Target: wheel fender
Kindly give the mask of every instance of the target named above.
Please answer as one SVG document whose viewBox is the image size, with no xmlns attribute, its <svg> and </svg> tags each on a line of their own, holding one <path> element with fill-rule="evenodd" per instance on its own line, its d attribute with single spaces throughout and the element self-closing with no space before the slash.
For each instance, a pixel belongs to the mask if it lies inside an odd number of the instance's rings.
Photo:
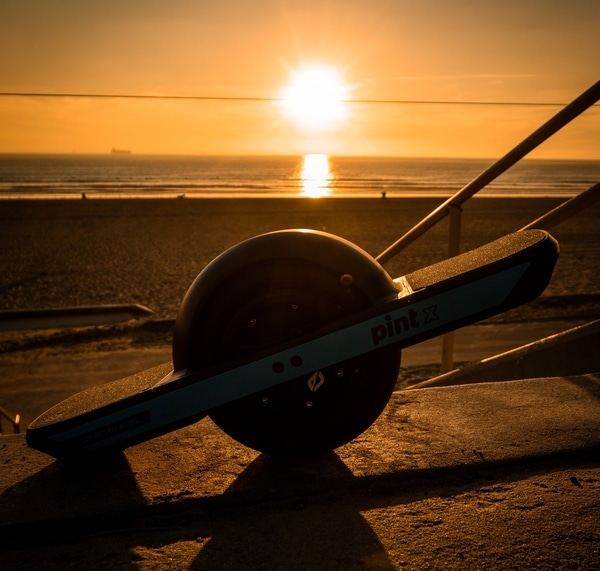
<svg viewBox="0 0 600 571">
<path fill-rule="evenodd" d="M 173 339 L 173 364 L 176 371 L 184 370 L 189 368 L 191 347 L 190 341 L 194 328 L 202 318 L 203 308 L 213 292 L 241 271 L 263 261 L 278 258 L 299 259 L 323 265 L 339 273 L 340 277 L 346 275 L 351 276 L 352 282 L 364 292 L 374 304 L 379 300 L 389 296 L 395 292 L 394 284 L 388 273 L 365 251 L 345 239 L 319 231 L 298 229 L 277 231 L 257 236 L 244 241 L 225 251 L 206 266 L 193 282 L 185 295 L 179 310 L 175 325 Z"/>
</svg>

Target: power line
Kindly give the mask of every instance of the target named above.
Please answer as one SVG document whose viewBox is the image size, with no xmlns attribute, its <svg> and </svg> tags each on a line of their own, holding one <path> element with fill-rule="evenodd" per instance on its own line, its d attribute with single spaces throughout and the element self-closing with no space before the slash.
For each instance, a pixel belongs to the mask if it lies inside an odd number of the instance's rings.
<svg viewBox="0 0 600 571">
<path fill-rule="evenodd" d="M 110 99 L 135 99 L 158 100 L 186 100 L 209 101 L 250 102 L 285 102 L 289 99 L 278 97 L 218 96 L 172 95 L 117 94 L 81 93 L 48 93 L 26 92 L 0 92 L 0 97 L 26 97 L 57 98 L 87 98 Z M 359 104 L 408 105 L 466 105 L 489 106 L 544 106 L 561 107 L 566 105 L 565 103 L 549 102 L 483 101 L 422 100 L 382 99 L 341 99 L 340 103 Z"/>
</svg>

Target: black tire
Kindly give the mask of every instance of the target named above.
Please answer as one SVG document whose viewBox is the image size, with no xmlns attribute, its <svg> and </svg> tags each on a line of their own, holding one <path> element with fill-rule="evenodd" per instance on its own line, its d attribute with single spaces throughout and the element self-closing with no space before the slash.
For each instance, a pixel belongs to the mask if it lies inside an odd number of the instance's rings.
<svg viewBox="0 0 600 571">
<path fill-rule="evenodd" d="M 199 277 L 186 297 L 176 325 L 173 347 L 175 369 L 193 370 L 261 353 L 277 343 L 313 332 L 330 323 L 373 305 L 382 297 L 393 295 L 393 283 L 377 263 L 361 250 L 338 238 L 320 233 L 282 232 L 259 237 L 237 246 L 209 266 Z M 371 425 L 385 407 L 396 384 L 400 363 L 400 351 L 392 346 L 345 361 L 252 395 L 231 402 L 211 412 L 210 417 L 225 432 L 238 441 L 256 450 L 276 454 L 312 454 L 331 450 L 353 439 Z"/>
</svg>

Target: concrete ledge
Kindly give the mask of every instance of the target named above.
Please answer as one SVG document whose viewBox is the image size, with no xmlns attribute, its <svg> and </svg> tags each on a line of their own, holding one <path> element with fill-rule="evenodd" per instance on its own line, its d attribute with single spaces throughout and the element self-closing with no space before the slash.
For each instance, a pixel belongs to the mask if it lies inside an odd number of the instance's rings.
<svg viewBox="0 0 600 571">
<path fill-rule="evenodd" d="M 396 392 L 380 419 L 363 435 L 331 454 L 315 459 L 274 459 L 248 449 L 228 438 L 207 418 L 197 424 L 137 446 L 101 462 L 84 465 L 67 465 L 27 447 L 23 435 L 0 437 L 0 538 L 34 529 L 56 530 L 81 528 L 108 519 L 136 518 L 141 515 L 209 510 L 216 505 L 249 505 L 287 498 L 300 498 L 336 490 L 397 486 L 409 479 L 517 462 L 530 461 L 600 450 L 600 374 L 569 377 L 558 377 Z"/>
<path fill-rule="evenodd" d="M 66 307 L 42 309 L 29 309 L 0 311 L 0 331 L 8 331 L 81 326 L 121 322 L 134 318 L 146 317 L 154 312 L 146 307 L 139 304 L 106 304 L 108 305 Z"/>
</svg>

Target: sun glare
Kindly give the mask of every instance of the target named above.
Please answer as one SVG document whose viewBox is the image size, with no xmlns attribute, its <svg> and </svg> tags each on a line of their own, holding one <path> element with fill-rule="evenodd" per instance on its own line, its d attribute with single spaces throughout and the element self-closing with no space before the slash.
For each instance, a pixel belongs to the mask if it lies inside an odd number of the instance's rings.
<svg viewBox="0 0 600 571">
<path fill-rule="evenodd" d="M 313 198 L 319 198 L 331 194 L 331 183 L 333 176 L 330 167 L 328 154 L 308 154 L 304 156 L 300 176 L 302 191 L 302 195 Z"/>
<path fill-rule="evenodd" d="M 324 65 L 312 65 L 292 72 L 288 86 L 283 89 L 282 93 L 283 107 L 288 116 L 295 120 L 302 126 L 312 128 L 326 128 L 344 119 L 347 113 L 345 100 L 348 95 L 348 88 L 343 82 L 339 73 L 335 68 Z"/>
</svg>

